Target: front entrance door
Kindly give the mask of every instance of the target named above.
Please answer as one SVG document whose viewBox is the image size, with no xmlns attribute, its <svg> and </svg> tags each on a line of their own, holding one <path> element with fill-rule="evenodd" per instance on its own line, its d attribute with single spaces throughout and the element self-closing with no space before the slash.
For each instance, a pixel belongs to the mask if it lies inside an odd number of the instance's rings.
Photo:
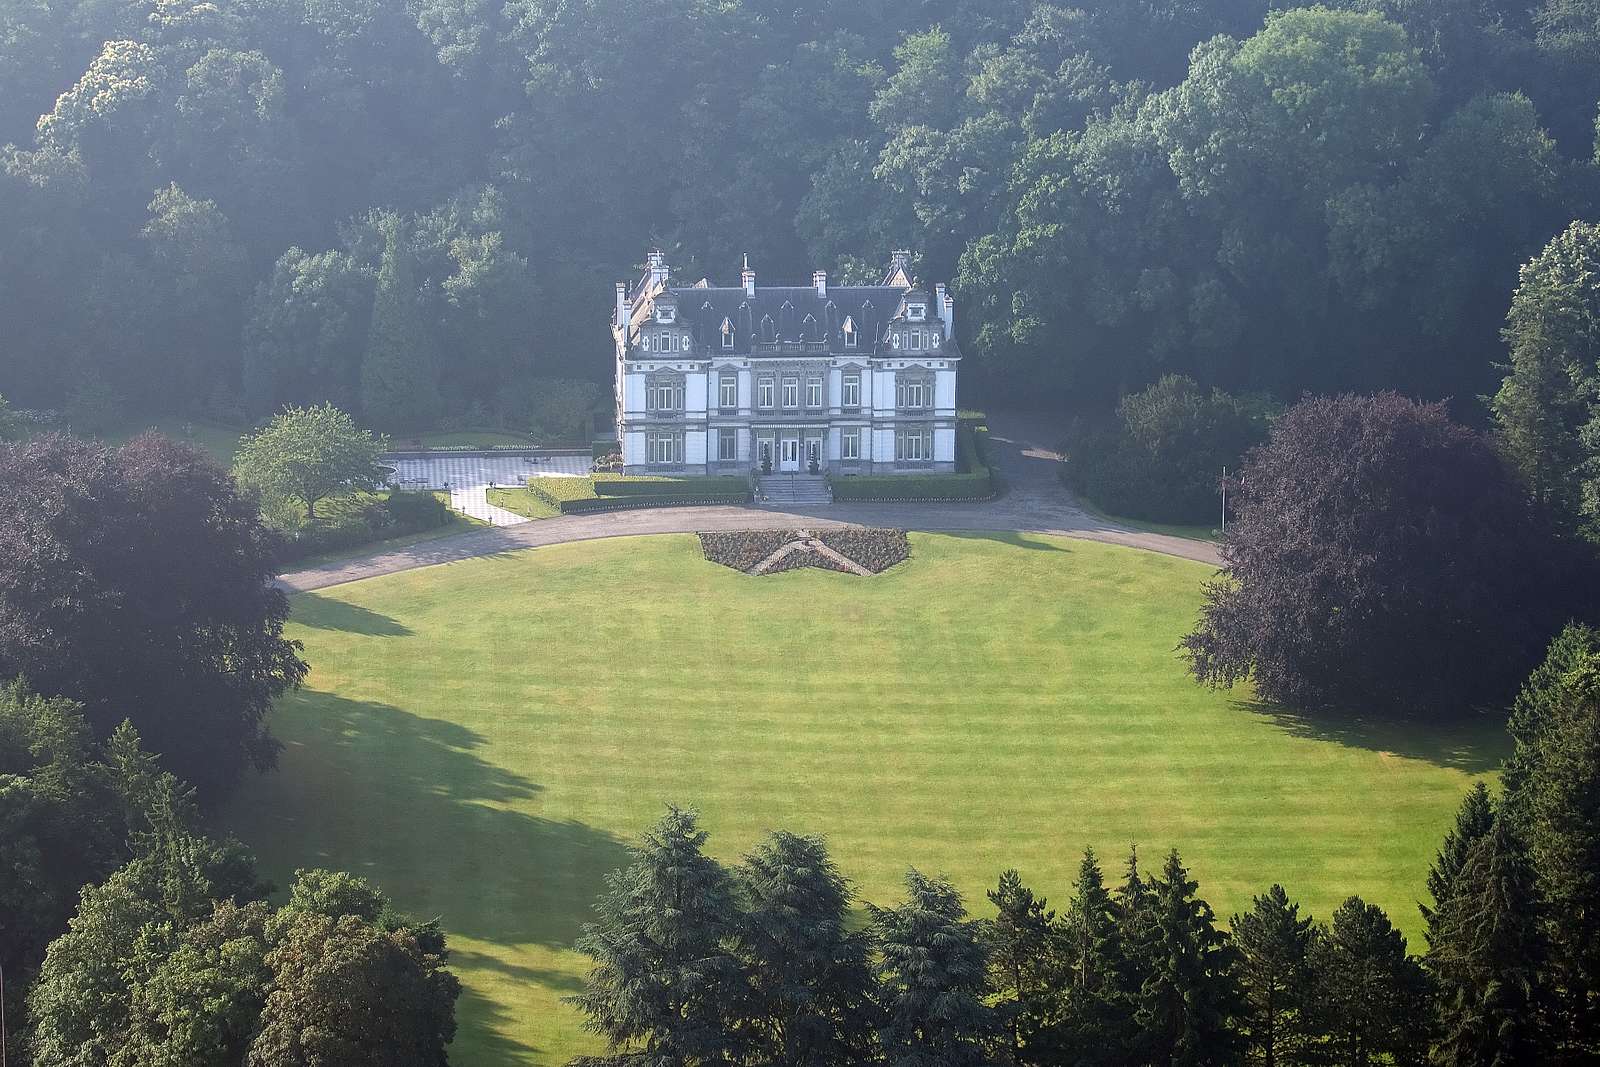
<svg viewBox="0 0 1600 1067">
<path fill-rule="evenodd" d="M 781 442 L 781 454 L 780 471 L 798 471 L 800 467 L 800 451 L 798 438 L 784 438 Z"/>
</svg>

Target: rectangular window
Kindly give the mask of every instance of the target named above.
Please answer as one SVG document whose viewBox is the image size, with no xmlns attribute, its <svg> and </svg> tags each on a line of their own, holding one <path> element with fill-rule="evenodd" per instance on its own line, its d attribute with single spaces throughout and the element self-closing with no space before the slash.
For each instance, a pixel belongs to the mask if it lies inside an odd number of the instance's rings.
<svg viewBox="0 0 1600 1067">
<path fill-rule="evenodd" d="M 737 430 L 732 428 L 722 428 L 717 431 L 717 455 L 719 461 L 734 461 L 737 456 Z"/>
<path fill-rule="evenodd" d="M 683 434 L 673 432 L 652 432 L 646 434 L 647 463 L 659 465 L 681 465 L 683 461 Z"/>
<path fill-rule="evenodd" d="M 842 379 L 842 406 L 846 408 L 856 408 L 860 406 L 861 379 L 859 374 L 845 374 Z"/>
<path fill-rule="evenodd" d="M 737 408 L 737 379 L 735 375 L 723 373 L 720 377 L 719 386 L 719 406 L 725 410 L 731 410 Z"/>
<path fill-rule="evenodd" d="M 860 456 L 861 431 L 858 427 L 854 429 L 846 429 L 842 431 L 842 458 L 846 460 L 858 460 Z"/>
<path fill-rule="evenodd" d="M 721 346 L 724 350 L 732 350 L 734 346 L 734 339 L 731 331 L 724 331 L 721 336 L 722 343 Z"/>
<path fill-rule="evenodd" d="M 932 429 L 914 427 L 896 429 L 896 460 L 900 462 L 922 462 L 932 459 Z"/>
<path fill-rule="evenodd" d="M 770 377 L 761 377 L 758 383 L 758 408 L 771 409 L 774 405 L 774 380 Z"/>
<path fill-rule="evenodd" d="M 844 333 L 844 344 L 846 348 L 855 348 L 857 345 L 857 333 L 853 330 L 846 330 Z"/>
<path fill-rule="evenodd" d="M 907 409 L 919 409 L 926 408 L 931 397 L 931 390 L 926 383 L 920 380 L 907 380 L 901 379 L 896 382 L 896 399 L 898 408 Z"/>
<path fill-rule="evenodd" d="M 784 377 L 782 384 L 782 407 L 787 408 L 797 408 L 799 404 L 799 379 L 794 377 Z"/>
<path fill-rule="evenodd" d="M 807 379 L 806 392 L 806 407 L 811 408 L 821 408 L 823 404 L 823 380 L 819 377 L 811 377 Z"/>
</svg>

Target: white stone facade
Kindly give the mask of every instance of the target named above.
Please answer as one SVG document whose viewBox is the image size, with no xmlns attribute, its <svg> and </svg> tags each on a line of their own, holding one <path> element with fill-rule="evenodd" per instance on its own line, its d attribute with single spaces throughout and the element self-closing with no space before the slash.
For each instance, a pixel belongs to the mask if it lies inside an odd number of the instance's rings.
<svg viewBox="0 0 1600 1067">
<path fill-rule="evenodd" d="M 883 284 L 830 289 L 821 271 L 810 286 L 759 287 L 747 266 L 740 287 L 673 286 L 662 255 L 652 252 L 650 269 L 633 288 L 618 283 L 613 317 L 617 429 L 627 473 L 745 473 L 752 470 L 807 471 L 814 455 L 819 469 L 834 474 L 955 470 L 956 461 L 957 377 L 960 354 L 953 336 L 954 305 L 943 284 L 928 293 L 907 276 L 907 256 L 898 252 Z"/>
</svg>

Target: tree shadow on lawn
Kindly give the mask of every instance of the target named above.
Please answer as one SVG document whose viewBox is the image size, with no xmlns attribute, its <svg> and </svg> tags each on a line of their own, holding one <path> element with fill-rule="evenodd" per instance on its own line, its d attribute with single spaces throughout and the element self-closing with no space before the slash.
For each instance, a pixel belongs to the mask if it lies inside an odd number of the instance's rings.
<svg viewBox="0 0 1600 1067">
<path fill-rule="evenodd" d="M 314 629 L 346 632 L 372 636 L 411 636 L 413 631 L 394 618 L 366 608 L 312 592 L 295 595 L 292 621 Z"/>
<path fill-rule="evenodd" d="M 1333 742 L 1342 745 L 1424 761 L 1442 767 L 1479 775 L 1498 769 L 1512 748 L 1503 716 L 1473 712 L 1460 719 L 1427 717 L 1389 718 L 1373 715 L 1351 715 L 1333 711 L 1300 711 L 1258 700 L 1238 700 L 1236 706 L 1263 717 L 1295 737 Z"/>
<path fill-rule="evenodd" d="M 1073 549 L 1061 543 L 1059 538 L 1051 538 L 1045 535 L 1015 531 L 1011 532 L 991 531 L 969 531 L 952 530 L 938 532 L 943 536 L 963 540 L 977 540 L 993 542 L 1013 547 L 1036 551 L 1071 553 Z"/>
</svg>

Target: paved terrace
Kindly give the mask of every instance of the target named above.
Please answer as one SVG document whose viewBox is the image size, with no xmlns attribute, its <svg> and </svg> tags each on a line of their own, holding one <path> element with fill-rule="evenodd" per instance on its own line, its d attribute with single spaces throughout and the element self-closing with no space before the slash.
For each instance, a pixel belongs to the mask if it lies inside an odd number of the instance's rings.
<svg viewBox="0 0 1600 1067">
<path fill-rule="evenodd" d="M 510 551 L 569 542 L 632 535 L 749 529 L 851 526 L 895 527 L 921 531 L 971 531 L 1041 533 L 1117 544 L 1217 565 L 1221 562 L 1213 543 L 1131 529 L 1090 515 L 1077 505 L 1055 476 L 1059 456 L 1044 443 L 1050 436 L 1022 419 L 1008 418 L 990 435 L 1010 489 L 996 501 L 970 504 L 892 504 L 840 503 L 788 509 L 756 505 L 644 509 L 526 521 L 479 530 L 282 575 L 279 582 L 290 591 L 314 590 L 372 577 Z M 526 466 L 523 475 L 548 472 Z M 507 476 L 499 484 L 515 484 L 521 479 Z"/>
</svg>

